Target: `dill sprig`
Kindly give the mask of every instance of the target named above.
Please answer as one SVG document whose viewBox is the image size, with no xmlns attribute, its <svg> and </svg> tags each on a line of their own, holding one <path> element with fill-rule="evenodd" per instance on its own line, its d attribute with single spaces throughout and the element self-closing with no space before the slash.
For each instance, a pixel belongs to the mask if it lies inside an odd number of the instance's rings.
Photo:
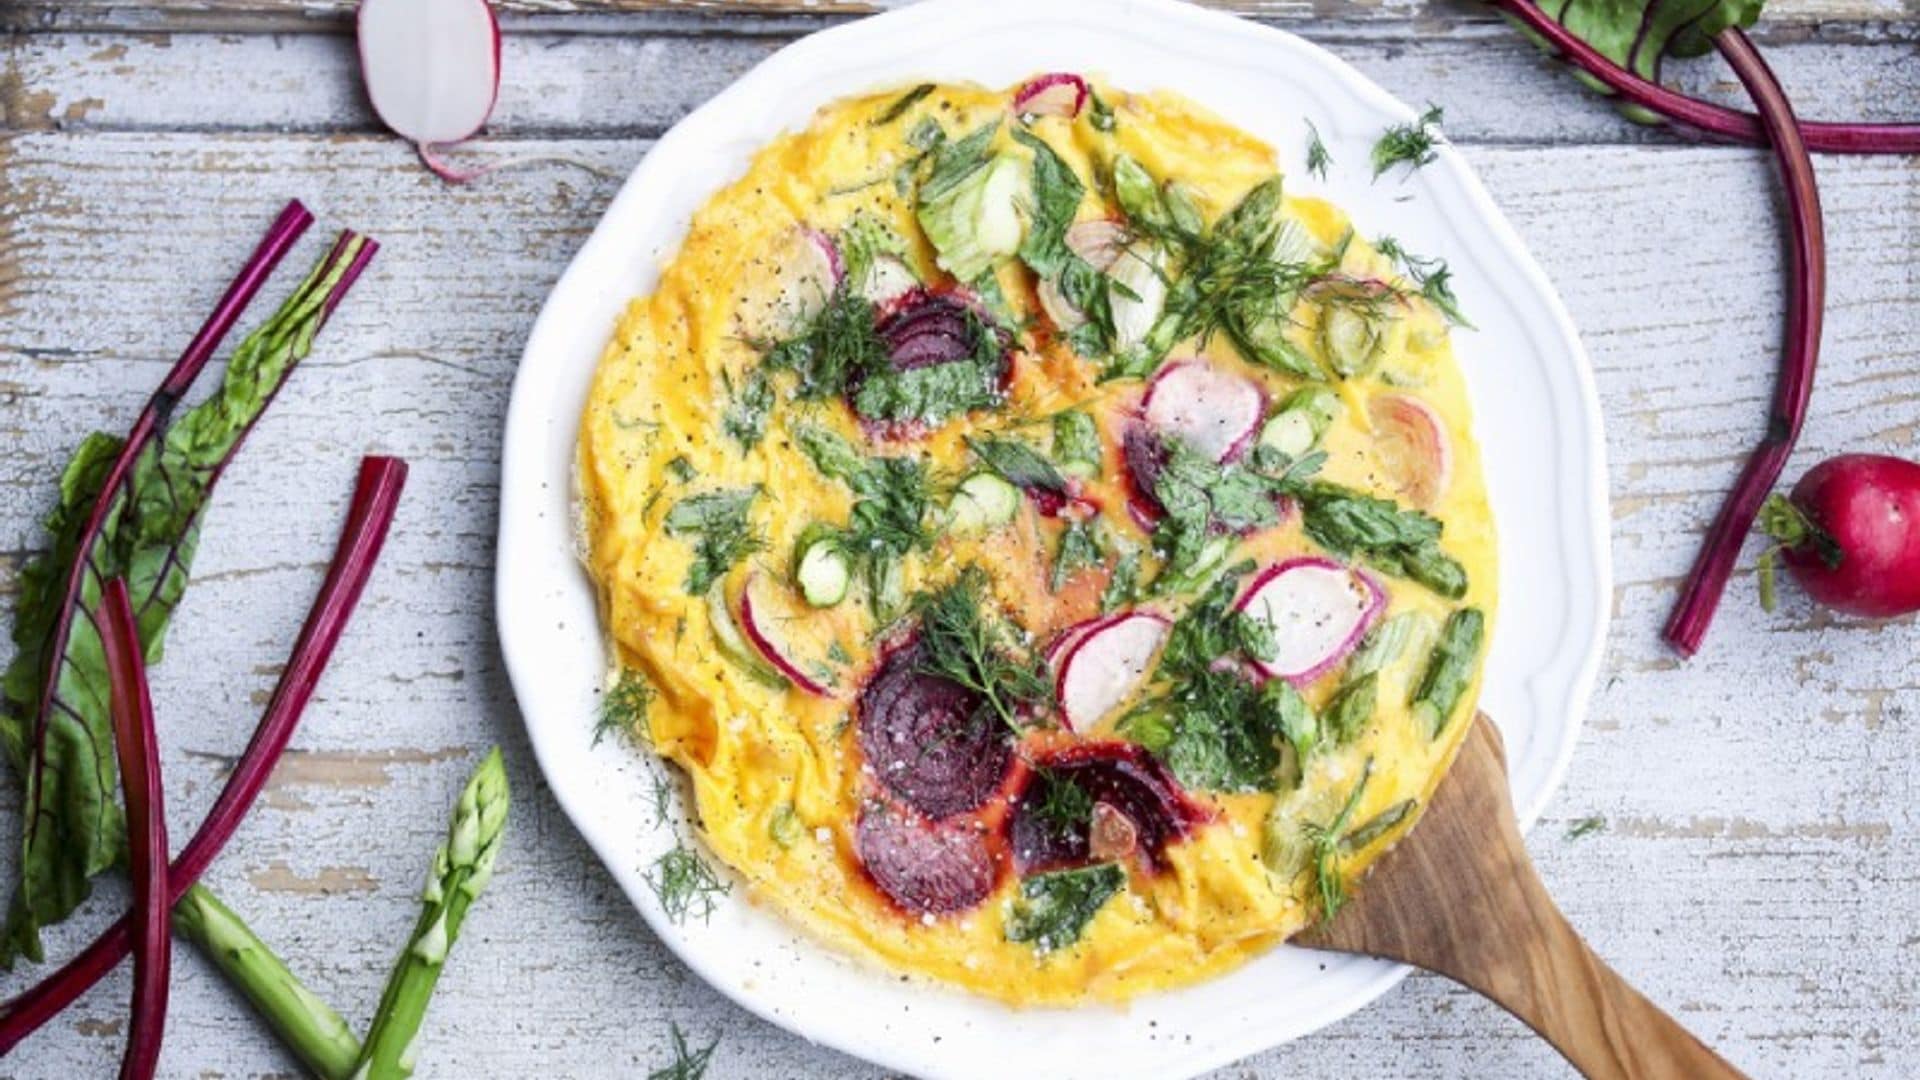
<svg viewBox="0 0 1920 1080">
<path fill-rule="evenodd" d="M 926 671 L 974 691 L 1008 728 L 1021 729 L 1023 713 L 1051 703 L 1053 688 L 1043 661 L 1018 641 L 1007 623 L 989 614 L 988 575 L 979 566 L 969 566 L 945 586 L 915 598 L 914 607 L 922 628 L 920 642 Z"/>
<path fill-rule="evenodd" d="M 1370 756 L 1366 761 L 1359 779 L 1340 811 L 1332 821 L 1324 826 L 1309 824 L 1305 827 L 1312 846 L 1314 868 L 1324 919 L 1332 919 L 1348 900 L 1344 881 L 1340 872 L 1339 861 L 1344 848 L 1343 837 L 1349 822 L 1360 802 L 1373 771 L 1374 761 Z"/>
<path fill-rule="evenodd" d="M 1430 104 L 1414 123 L 1390 126 L 1381 136 L 1372 149 L 1373 175 L 1376 179 L 1397 165 L 1403 165 L 1410 172 L 1431 163 L 1437 156 L 1435 148 L 1443 138 L 1437 126 L 1443 121 L 1443 109 Z"/>
<path fill-rule="evenodd" d="M 613 686 L 604 693 L 594 731 L 591 746 L 597 746 L 608 733 L 618 733 L 641 739 L 647 739 L 647 710 L 654 696 L 654 689 L 643 673 L 635 669 L 623 667 Z"/>
<path fill-rule="evenodd" d="M 823 308 L 798 335 L 767 348 L 764 362 L 769 369 L 793 371 L 798 377 L 796 394 L 802 401 L 841 397 L 858 378 L 886 367 L 888 350 L 876 331 L 874 305 L 869 301 L 843 285 L 832 292 Z"/>
<path fill-rule="evenodd" d="M 1095 803 L 1091 796 L 1077 783 L 1043 772 L 1044 792 L 1034 809 L 1037 816 L 1059 835 L 1069 835 L 1091 822 Z"/>
<path fill-rule="evenodd" d="M 679 925 L 690 915 L 706 921 L 718 907 L 719 900 L 731 892 L 731 884 L 721 879 L 698 853 L 680 840 L 674 847 L 659 858 L 645 875 L 645 879 L 656 895 L 670 921 Z"/>
<path fill-rule="evenodd" d="M 1330 154 L 1314 124 L 1309 120 L 1306 122 L 1309 134 L 1306 155 L 1306 167 L 1308 172 L 1320 179 L 1326 179 L 1327 171 L 1332 161 Z"/>
<path fill-rule="evenodd" d="M 701 595 L 740 560 L 765 546 L 764 538 L 750 526 L 747 513 L 761 488 L 755 487 L 711 491 L 683 498 L 665 515 L 664 526 L 670 536 L 696 536 L 694 558 L 689 568 L 684 588 L 691 595 Z"/>
<path fill-rule="evenodd" d="M 648 1080 L 702 1080 L 719 1041 L 718 1035 L 703 1048 L 695 1051 L 689 1047 L 684 1033 L 677 1023 L 671 1023 L 670 1028 L 673 1056 L 671 1063 L 648 1073 Z"/>
<path fill-rule="evenodd" d="M 1604 831 L 1606 827 L 1605 819 L 1598 816 L 1590 816 L 1572 822 L 1566 830 L 1566 837 L 1570 840 L 1576 840 L 1598 832 Z"/>
<path fill-rule="evenodd" d="M 1445 260 L 1435 257 L 1423 257 L 1408 251 L 1392 236 L 1383 236 L 1376 243 L 1376 249 L 1383 255 L 1397 262 L 1419 290 L 1420 294 L 1454 324 L 1471 329 L 1474 325 L 1462 314 L 1451 284 L 1451 271 Z"/>
</svg>

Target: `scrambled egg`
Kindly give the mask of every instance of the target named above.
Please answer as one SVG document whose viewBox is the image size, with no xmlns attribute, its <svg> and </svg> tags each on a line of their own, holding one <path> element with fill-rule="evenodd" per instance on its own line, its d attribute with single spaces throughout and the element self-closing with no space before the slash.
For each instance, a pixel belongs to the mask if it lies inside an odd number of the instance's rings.
<svg viewBox="0 0 1920 1080">
<path fill-rule="evenodd" d="M 635 734 L 690 776 L 703 842 L 746 883 L 748 894 L 845 952 L 1016 1004 L 1112 1000 L 1199 981 L 1230 968 L 1311 924 L 1417 818 L 1471 721 L 1484 647 L 1475 637 L 1459 693 L 1439 720 L 1414 708 L 1448 621 L 1465 608 L 1493 614 L 1496 546 L 1464 385 L 1449 350 L 1447 294 L 1422 287 L 1432 270 L 1384 255 L 1330 202 L 1287 195 L 1278 208 L 1299 258 L 1325 262 L 1292 302 L 1279 350 L 1312 363 L 1337 402 L 1324 430 L 1305 435 L 1325 457 L 1316 478 L 1431 514 L 1466 585 L 1450 597 L 1352 552 L 1335 552 L 1384 590 L 1370 644 L 1390 620 L 1407 641 L 1375 649 L 1374 707 L 1342 738 L 1325 731 L 1304 759 L 1274 734 L 1281 775 L 1237 791 L 1186 787 L 1207 818 L 1166 845 L 1162 861 L 1119 855 L 1125 882 L 1062 940 L 1011 940 L 1023 882 L 1002 840 L 994 844 L 989 895 L 952 909 L 890 895 L 865 864 L 859 821 L 871 801 L 886 794 L 861 748 L 861 691 L 916 609 L 879 602 L 926 594 L 971 565 L 987 572 L 986 604 L 1008 620 L 1010 649 L 1033 649 L 1099 614 L 1127 551 L 1145 583 L 1122 603 L 1179 620 L 1205 587 L 1154 593 L 1154 523 L 1140 514 L 1139 476 L 1122 445 L 1144 409 L 1141 376 L 1102 379 L 1112 360 L 1080 355 L 1059 304 L 1023 258 L 1001 250 L 984 277 L 956 284 L 916 212 L 943 148 L 996 124 L 978 153 L 1018 164 L 1013 207 L 1024 240 L 1043 211 L 1028 176 L 1035 149 L 1015 132 L 1043 141 L 1086 190 L 1074 216 L 1128 225 L 1110 179 L 1123 156 L 1167 188 L 1168 207 L 1216 223 L 1277 170 L 1272 149 L 1179 97 L 1094 86 L 1076 102 L 1022 115 L 1008 91 L 942 86 L 844 100 L 823 108 L 805 131 L 777 138 L 700 210 L 652 295 L 633 300 L 613 331 L 582 418 L 577 460 L 584 536 L 619 674 L 650 688 Z M 848 255 L 850 229 L 899 241 L 886 266 L 937 290 L 963 287 L 979 324 L 1001 327 L 1010 360 L 996 405 L 926 424 L 864 424 L 840 397 L 804 399 L 793 369 L 770 369 L 768 354 L 821 316 L 794 264 Z M 831 432 L 865 456 L 912 455 L 929 466 L 928 543 L 872 575 L 856 567 L 845 600 L 817 607 L 795 585 L 796 547 L 810 525 L 847 523 L 859 496 L 844 478 L 826 474 L 801 442 L 807 430 Z M 1072 479 L 1073 516 L 1026 497 L 1005 522 L 957 524 L 954 485 L 978 469 L 965 438 L 991 429 L 1047 451 L 1047 418 L 1071 408 L 1094 418 L 1100 457 Z M 1276 522 L 1208 533 L 1231 551 L 1211 568 L 1327 555 L 1296 500 L 1280 499 Z M 1165 350 L 1258 385 L 1268 414 L 1308 380 L 1243 354 L 1231 326 Z M 1041 718 L 1015 743 L 1018 774 L 1034 748 L 1094 739 L 1147 741 L 1128 716 L 1155 688 L 1144 680 L 1114 712 L 1075 734 Z M 1157 255 L 1155 278 L 1107 293 L 1109 305 L 1179 303 L 1180 259 Z M 1297 685 L 1325 729 L 1348 676 L 1345 661 Z M 751 501 L 709 522 L 668 519 L 700 493 L 746 491 Z M 1095 559 L 1058 569 L 1062 533 L 1076 525 L 1103 539 Z M 752 654 L 772 648 L 822 692 L 811 694 Z M 1003 829 L 1013 775 L 971 828 Z"/>
</svg>

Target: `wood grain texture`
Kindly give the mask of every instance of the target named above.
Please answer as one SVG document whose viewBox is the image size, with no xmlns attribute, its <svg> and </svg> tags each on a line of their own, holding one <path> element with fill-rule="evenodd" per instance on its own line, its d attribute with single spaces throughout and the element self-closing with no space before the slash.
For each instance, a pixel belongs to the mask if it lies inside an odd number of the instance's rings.
<svg viewBox="0 0 1920 1080">
<path fill-rule="evenodd" d="M 1302 934 L 1299 943 L 1314 949 L 1360 954 L 1412 964 L 1474 989 L 1505 1008 L 1555 1046 L 1587 1080 L 1743 1080 L 1742 1075 L 1607 966 L 1567 923 L 1536 874 L 1515 822 L 1501 737 L 1491 720 L 1478 715 L 1447 776 L 1411 834 L 1369 870 L 1363 889 L 1335 918 Z"/>
<path fill-rule="evenodd" d="M 538 152 L 568 159 L 450 190 L 372 128 L 333 34 L 22 34 L 6 39 L 0 91 L 0 462 L 0 594 L 9 596 L 64 457 L 88 426 L 122 427 L 285 196 L 381 237 L 387 247 L 221 485 L 190 593 L 155 679 L 174 832 L 191 829 L 256 717 L 320 576 L 361 452 L 402 453 L 414 468 L 391 547 L 268 796 L 212 871 L 213 882 L 352 1022 L 363 1023 L 416 908 L 413 897 L 474 753 L 505 744 L 518 804 L 498 875 L 467 927 L 426 1026 L 422 1075 L 633 1076 L 665 1061 L 669 1020 L 699 1039 L 724 1032 L 712 1077 L 877 1077 L 879 1072 L 796 1039 L 736 1009 L 680 966 L 633 913 L 538 782 L 494 645 L 490 599 L 499 435 L 509 380 L 535 310 L 650 136 L 807 21 L 643 14 L 585 22 L 636 28 L 636 36 L 570 32 L 580 20 L 557 15 L 530 38 L 509 37 L 499 138 L 472 153 Z M 1740 576 L 1701 659 L 1682 667 L 1658 643 L 1658 626 L 1699 533 L 1760 425 L 1778 346 L 1781 272 L 1770 173 L 1760 153 L 1692 146 L 1630 128 L 1503 36 L 1392 20 L 1303 23 L 1399 95 L 1448 105 L 1456 138 L 1561 291 L 1592 354 L 1607 421 L 1617 589 L 1605 671 L 1568 781 L 1528 846 L 1569 920 L 1622 972 L 1753 1075 L 1906 1078 L 1920 1073 L 1920 917 L 1898 899 L 1920 889 L 1920 622 L 1875 625 L 1816 612 L 1797 597 L 1765 616 Z M 1813 416 L 1791 474 L 1841 449 L 1920 453 L 1920 162 L 1819 161 L 1833 249 L 1827 339 Z M 1561 1076 L 1566 1066 L 1522 1024 L 1445 979 L 1417 978 L 1351 1021 L 1223 1072 L 1228 1077 Z M 1814 112 L 1838 115 L 1882 96 L 1914 114 L 1913 20 L 1778 43 L 1767 53 Z M 198 958 L 181 955 L 163 1075 L 283 1076 L 292 1066 Z M 50 1080 L 105 1074 L 118 1056 L 126 983 L 112 980 L 2 1065 L 0 1075 Z M 109 883 L 86 919 L 49 943 L 70 951 L 125 894 Z M 1463 336 L 1467 362 L 1496 369 L 1511 358 L 1477 354 Z M 11 835 L 0 829 L 0 877 L 11 873 Z M 1603 826 L 1574 840 L 1568 826 L 1588 818 Z M 0 975 L 0 994 L 31 977 Z"/>
</svg>

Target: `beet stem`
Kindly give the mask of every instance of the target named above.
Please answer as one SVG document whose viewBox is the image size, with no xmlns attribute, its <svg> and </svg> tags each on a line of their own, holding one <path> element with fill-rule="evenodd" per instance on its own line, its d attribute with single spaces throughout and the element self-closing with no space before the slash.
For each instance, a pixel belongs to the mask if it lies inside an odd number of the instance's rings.
<svg viewBox="0 0 1920 1080">
<path fill-rule="evenodd" d="M 1789 293 L 1784 352 L 1764 438 L 1750 456 L 1712 526 L 1663 632 L 1668 643 L 1685 657 L 1695 654 L 1713 617 L 1743 543 L 1768 492 L 1776 485 L 1802 428 L 1810 400 L 1818 357 L 1824 305 L 1825 261 L 1821 204 L 1808 148 L 1783 89 L 1749 39 L 1736 28 L 1715 35 L 1715 45 L 1729 62 L 1759 109 L 1780 170 L 1785 191 L 1791 246 Z"/>
<path fill-rule="evenodd" d="M 1623 99 L 1707 135 L 1755 146 L 1767 145 L 1770 126 L 1763 116 L 1727 108 L 1677 93 L 1621 67 L 1560 24 L 1531 0 L 1488 0 L 1495 7 L 1553 46 L 1563 57 L 1610 88 Z M 1808 122 L 1799 124 L 1807 147 L 1814 152 L 1845 154 L 1920 154 L 1920 123 L 1881 124 L 1842 122 Z"/>
<path fill-rule="evenodd" d="M 333 560 L 261 722 L 205 820 L 171 866 L 167 881 L 169 905 L 175 904 L 206 870 L 250 809 L 290 739 L 376 563 L 394 516 L 407 472 L 406 462 L 390 457 L 368 457 L 362 460 L 356 491 Z M 114 968 L 132 949 L 135 918 L 129 913 L 100 935 L 88 948 L 42 982 L 0 1008 L 0 1057 L 60 1012 Z"/>
<path fill-rule="evenodd" d="M 163 1037 L 168 999 L 172 939 L 169 918 L 169 873 L 163 790 L 154 719 L 140 640 L 124 579 L 115 578 L 105 587 L 101 609 L 101 636 L 111 691 L 109 706 L 112 717 L 128 827 L 129 871 L 134 897 L 131 919 L 139 932 L 134 950 L 134 975 L 129 1032 L 120 1073 L 122 1080 L 149 1080 L 154 1075 Z"/>
</svg>

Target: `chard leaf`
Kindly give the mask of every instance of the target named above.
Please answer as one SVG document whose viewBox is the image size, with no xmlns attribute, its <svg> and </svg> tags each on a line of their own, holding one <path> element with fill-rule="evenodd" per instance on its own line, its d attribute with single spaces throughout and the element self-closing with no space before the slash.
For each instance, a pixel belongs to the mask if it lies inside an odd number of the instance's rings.
<svg viewBox="0 0 1920 1080">
<path fill-rule="evenodd" d="M 1710 52 L 1713 36 L 1730 27 L 1750 28 L 1759 16 L 1765 0 L 1571 0 L 1561 5 L 1543 6 L 1542 10 L 1566 29 L 1621 66 L 1650 81 L 1660 81 L 1662 60 L 1667 56 L 1690 57 Z M 1651 123 L 1653 118 L 1630 108 L 1628 115 Z"/>
<path fill-rule="evenodd" d="M 12 633 L 18 651 L 0 683 L 0 745 L 25 782 L 20 867 L 0 949 L 0 967 L 19 957 L 42 960 L 41 929 L 64 920 L 90 893 L 90 879 L 118 862 L 125 846 L 103 650 L 95 619 L 105 581 L 125 576 L 147 661 L 158 661 L 170 616 L 184 593 L 205 507 L 221 471 L 299 360 L 308 355 L 314 336 L 372 253 L 370 241 L 348 234 L 277 311 L 237 347 L 216 393 L 177 417 L 171 415 L 182 387 L 163 386 L 131 443 L 96 432 L 84 439 L 60 481 L 60 502 L 45 521 L 51 547 L 24 568 Z"/>
<path fill-rule="evenodd" d="M 1047 143 L 1016 126 L 1012 131 L 1013 138 L 1033 151 L 1031 224 L 1018 254 L 1036 274 L 1046 277 L 1056 277 L 1069 261 L 1077 261 L 1077 257 L 1066 247 L 1065 236 L 1074 219 L 1084 195 L 1084 187 L 1072 170 Z"/>
<path fill-rule="evenodd" d="M 1125 871 L 1117 864 L 1107 863 L 1088 867 L 1037 874 L 1023 880 L 1005 924 L 1006 938 L 1011 941 L 1032 944 L 1037 951 L 1044 952 L 1071 946 L 1078 941 L 1085 928 L 1108 900 L 1123 889 L 1126 883 Z"/>
</svg>

